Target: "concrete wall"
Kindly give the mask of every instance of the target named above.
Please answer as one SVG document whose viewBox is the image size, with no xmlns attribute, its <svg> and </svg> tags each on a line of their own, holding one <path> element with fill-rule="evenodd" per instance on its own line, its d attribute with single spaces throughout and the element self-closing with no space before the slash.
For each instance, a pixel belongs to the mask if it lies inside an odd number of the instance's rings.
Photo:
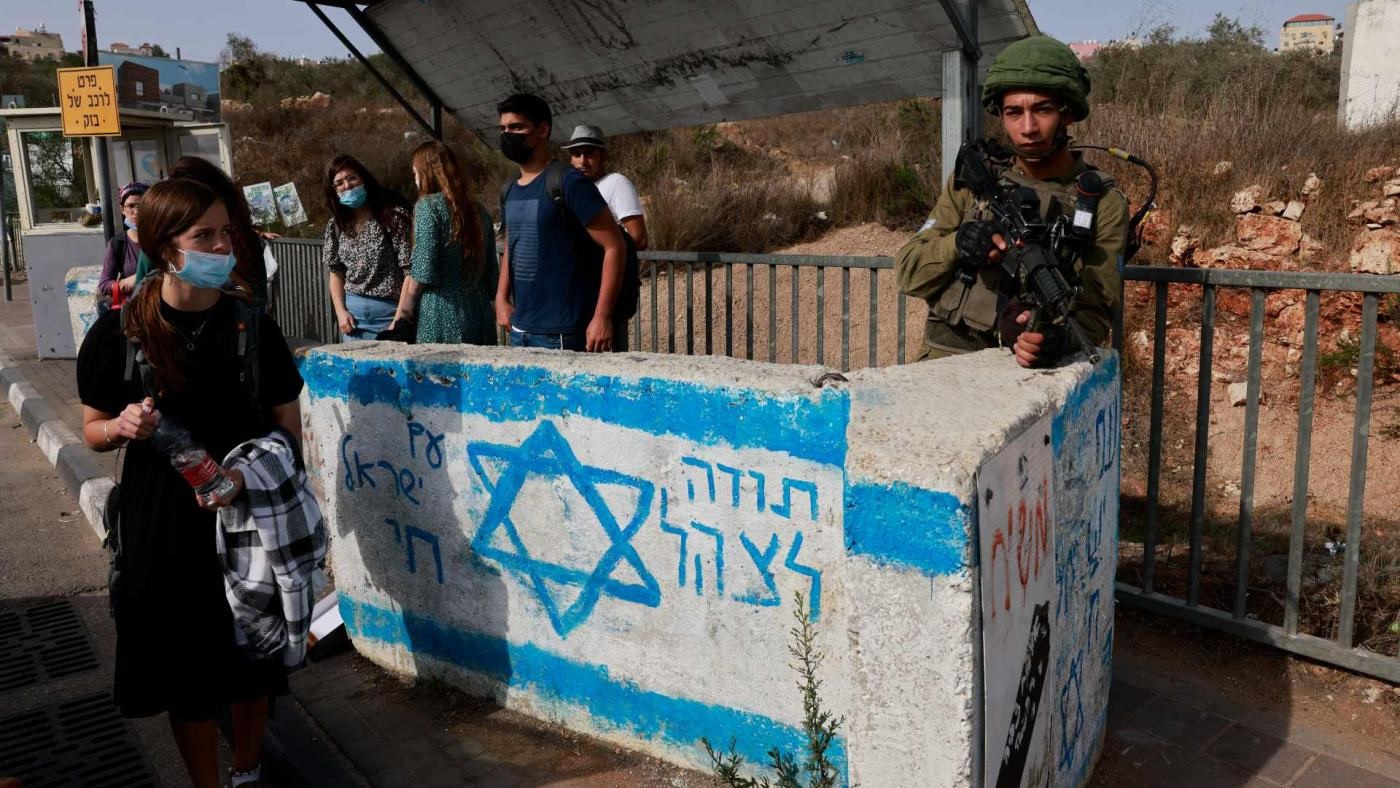
<svg viewBox="0 0 1400 788">
<path fill-rule="evenodd" d="M 1340 114 L 1347 129 L 1359 129 L 1373 124 L 1400 117 L 1400 0 L 1362 0 L 1347 7 Z"/>
<path fill-rule="evenodd" d="M 74 267 L 100 265 L 104 249 L 102 232 L 98 229 L 69 231 L 25 231 L 21 236 L 29 281 L 29 290 L 39 358 L 75 358 L 81 337 L 74 334 L 74 320 L 81 320 L 69 314 L 68 273 Z"/>
<path fill-rule="evenodd" d="M 65 278 L 66 307 L 76 355 L 76 348 L 81 347 L 82 341 L 86 334 L 98 317 L 96 306 L 96 292 L 101 273 L 101 265 L 77 267 L 69 270 Z"/>
<path fill-rule="evenodd" d="M 1113 556 L 1103 548 L 1116 516 L 1116 442 L 1107 467 L 1094 452 L 1096 423 L 1117 412 L 1117 364 L 1076 365 L 1051 373 L 1022 371 L 1000 352 L 855 374 L 819 389 L 809 381 L 823 370 L 716 359 L 635 355 L 598 357 L 496 349 L 367 344 L 312 351 L 304 361 L 308 462 L 333 529 L 332 561 L 344 617 L 358 651 L 396 672 L 440 677 L 519 710 L 682 763 L 705 766 L 698 739 L 736 743 L 746 760 L 762 762 L 770 745 L 800 752 L 802 708 L 787 652 L 796 592 L 808 595 L 825 652 L 823 699 L 847 720 L 835 749 L 847 783 L 871 786 L 969 785 L 982 780 L 983 697 L 976 536 L 976 476 L 983 461 L 1047 413 L 1053 418 L 1056 504 L 1065 515 L 1055 543 L 1056 627 L 1067 628 L 1045 684 L 1055 785 L 1083 783 L 1097 754 L 1106 707 Z"/>
</svg>

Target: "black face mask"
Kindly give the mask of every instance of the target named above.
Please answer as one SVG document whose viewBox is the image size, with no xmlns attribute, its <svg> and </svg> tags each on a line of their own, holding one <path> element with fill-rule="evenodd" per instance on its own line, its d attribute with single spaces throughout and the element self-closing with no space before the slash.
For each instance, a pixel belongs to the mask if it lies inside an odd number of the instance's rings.
<svg viewBox="0 0 1400 788">
<path fill-rule="evenodd" d="M 527 162 L 533 156 L 533 149 L 526 140 L 527 135 L 523 133 L 502 132 L 500 136 L 501 152 L 508 159 L 518 164 Z"/>
</svg>

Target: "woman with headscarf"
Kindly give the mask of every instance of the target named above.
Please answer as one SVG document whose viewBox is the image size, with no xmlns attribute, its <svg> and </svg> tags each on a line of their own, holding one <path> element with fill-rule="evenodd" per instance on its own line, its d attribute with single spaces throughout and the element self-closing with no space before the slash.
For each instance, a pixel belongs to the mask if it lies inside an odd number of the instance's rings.
<svg viewBox="0 0 1400 788">
<path fill-rule="evenodd" d="M 98 309 L 99 315 L 117 303 L 125 300 L 134 290 L 140 253 L 137 231 L 139 205 L 149 186 L 141 182 L 130 182 L 120 189 L 118 202 L 123 216 L 124 232 L 116 233 L 107 245 L 98 285 Z"/>
</svg>

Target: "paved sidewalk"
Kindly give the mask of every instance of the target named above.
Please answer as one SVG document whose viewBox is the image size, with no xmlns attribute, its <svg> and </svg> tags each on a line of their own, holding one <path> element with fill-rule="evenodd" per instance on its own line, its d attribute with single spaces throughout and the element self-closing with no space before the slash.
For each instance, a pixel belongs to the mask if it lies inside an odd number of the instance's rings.
<svg viewBox="0 0 1400 788">
<path fill-rule="evenodd" d="M 339 769 L 331 783 L 290 776 L 286 783 L 391 786 L 666 786 L 685 788 L 709 784 L 706 777 L 538 722 L 430 682 L 409 687 L 345 648 L 291 676 L 292 696 L 279 705 L 271 747 L 310 775 Z M 1199 786 L 1206 788 L 1249 786 L 1400 788 L 1400 755 L 1390 753 L 1388 740 L 1369 746 L 1348 734 L 1346 720 L 1330 726 L 1302 721 L 1297 714 L 1264 710 L 1230 700 L 1209 687 L 1213 676 L 1219 686 L 1221 666 L 1205 659 L 1184 677 L 1138 658 L 1120 639 L 1104 750 L 1092 786 Z M 72 361 L 37 361 L 25 287 L 17 286 L 15 303 L 0 302 L 0 351 L 76 433 L 81 424 Z M 72 521 L 74 506 L 61 510 Z M 1276 690 L 1257 688 L 1256 696 Z"/>
<path fill-rule="evenodd" d="M 1298 723 L 1288 715 L 1260 710 L 1228 700 L 1189 679 L 1160 675 L 1120 649 L 1116 655 L 1105 746 L 1092 786 L 1198 786 L 1205 788 L 1292 786 L 1299 788 L 1400 788 L 1400 759 L 1386 749 L 1387 741 L 1374 748 L 1359 747 L 1355 741 L 1342 736 L 1343 725 L 1333 730 Z M 1210 666 L 1202 665 L 1200 675 L 1209 674 Z"/>
</svg>

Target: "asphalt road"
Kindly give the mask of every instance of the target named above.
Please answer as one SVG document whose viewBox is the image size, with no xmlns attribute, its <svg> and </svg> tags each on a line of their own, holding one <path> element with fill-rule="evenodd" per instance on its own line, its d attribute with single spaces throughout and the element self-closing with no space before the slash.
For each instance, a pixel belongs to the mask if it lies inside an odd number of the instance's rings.
<svg viewBox="0 0 1400 788">
<path fill-rule="evenodd" d="M 99 540 L 51 465 L 33 442 L 8 403 L 0 404 L 0 602 L 61 598 L 69 598 L 91 636 L 100 668 L 60 680 L 4 693 L 0 714 L 48 705 L 92 693 L 110 691 L 115 648 L 115 632 L 108 611 L 106 588 L 107 558 Z M 184 788 L 190 784 L 163 716 L 131 721 L 131 726 L 157 778 L 165 788 Z"/>
<path fill-rule="evenodd" d="M 0 406 L 0 599 L 104 593 L 108 564 L 103 548 L 54 468 L 50 466 L 8 403 Z"/>
</svg>

